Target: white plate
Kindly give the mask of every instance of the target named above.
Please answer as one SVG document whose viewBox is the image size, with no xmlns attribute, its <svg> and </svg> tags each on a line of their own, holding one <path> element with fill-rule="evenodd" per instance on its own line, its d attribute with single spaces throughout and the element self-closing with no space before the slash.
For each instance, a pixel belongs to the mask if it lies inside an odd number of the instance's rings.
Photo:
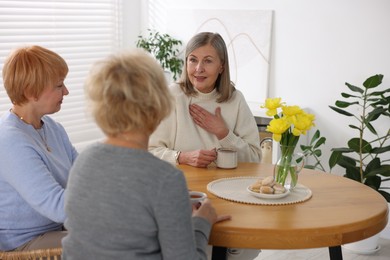
<svg viewBox="0 0 390 260">
<path fill-rule="evenodd" d="M 266 199 L 277 199 L 282 198 L 286 196 L 291 192 L 288 190 L 285 192 L 281 194 L 267 194 L 255 192 L 250 189 L 251 184 L 250 186 L 247 187 L 247 191 L 252 195 L 259 198 Z"/>
</svg>

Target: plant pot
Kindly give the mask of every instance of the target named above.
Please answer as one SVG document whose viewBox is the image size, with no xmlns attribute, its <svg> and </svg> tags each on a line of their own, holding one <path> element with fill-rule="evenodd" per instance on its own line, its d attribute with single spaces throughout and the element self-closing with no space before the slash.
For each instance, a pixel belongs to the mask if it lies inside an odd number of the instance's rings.
<svg viewBox="0 0 390 260">
<path fill-rule="evenodd" d="M 352 253 L 358 254 L 362 254 L 366 255 L 373 254 L 379 251 L 380 249 L 379 241 L 380 233 L 366 239 L 361 240 L 356 242 L 345 244 L 341 247 L 344 249 Z"/>
</svg>

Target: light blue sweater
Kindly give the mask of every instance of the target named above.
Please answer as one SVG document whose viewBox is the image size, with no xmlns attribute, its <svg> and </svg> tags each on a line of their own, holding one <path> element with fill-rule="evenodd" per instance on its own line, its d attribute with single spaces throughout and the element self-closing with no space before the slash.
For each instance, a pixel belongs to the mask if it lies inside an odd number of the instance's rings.
<svg viewBox="0 0 390 260">
<path fill-rule="evenodd" d="M 72 145 L 63 127 L 48 116 L 43 117 L 44 126 L 38 131 L 30 125 L 25 123 L 12 113 L 6 112 L 0 119 L 0 250 L 10 250 L 20 246 L 37 236 L 48 231 L 60 229 L 65 219 L 64 204 L 64 193 L 70 169 L 77 155 L 77 151 Z M 47 151 L 42 137 L 46 140 L 51 152 Z"/>
</svg>

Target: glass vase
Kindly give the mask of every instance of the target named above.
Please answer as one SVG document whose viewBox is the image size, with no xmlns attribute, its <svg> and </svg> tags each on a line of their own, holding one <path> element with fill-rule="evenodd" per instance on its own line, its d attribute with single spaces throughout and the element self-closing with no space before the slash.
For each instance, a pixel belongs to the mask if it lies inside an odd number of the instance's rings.
<svg viewBox="0 0 390 260">
<path fill-rule="evenodd" d="M 274 178 L 276 182 L 281 184 L 287 189 L 291 191 L 294 189 L 298 182 L 298 175 L 304 165 L 304 157 L 302 153 L 294 153 L 296 146 L 289 146 L 281 145 L 280 148 L 281 154 L 280 152 L 280 157 L 277 162 L 274 168 Z"/>
</svg>

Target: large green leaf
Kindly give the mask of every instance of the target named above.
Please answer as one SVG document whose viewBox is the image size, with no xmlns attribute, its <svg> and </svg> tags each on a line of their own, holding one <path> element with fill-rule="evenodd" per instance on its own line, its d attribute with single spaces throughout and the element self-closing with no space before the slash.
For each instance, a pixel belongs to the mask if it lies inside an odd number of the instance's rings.
<svg viewBox="0 0 390 260">
<path fill-rule="evenodd" d="M 342 167 L 347 169 L 348 170 L 350 168 L 355 168 L 356 164 L 356 160 L 350 157 L 342 155 L 340 160 L 338 161 L 338 165 L 340 165 Z"/>
<path fill-rule="evenodd" d="M 366 126 L 369 130 L 369 131 L 375 135 L 377 135 L 377 132 L 374 127 L 371 123 L 365 120 L 364 121 L 364 122 Z"/>
<path fill-rule="evenodd" d="M 378 101 L 374 102 L 373 101 L 371 105 L 375 107 L 378 106 L 385 106 L 385 107 L 389 105 L 389 100 L 386 98 L 381 98 L 383 99 L 378 99 Z"/>
<path fill-rule="evenodd" d="M 381 167 L 373 170 L 368 173 L 367 176 L 370 176 L 381 175 L 386 177 L 390 177 L 390 165 L 381 165 Z"/>
<path fill-rule="evenodd" d="M 357 101 L 353 102 L 349 102 L 341 101 L 337 100 L 335 103 L 336 106 L 340 108 L 345 108 L 351 106 L 349 105 L 359 104 L 359 102 Z"/>
<path fill-rule="evenodd" d="M 346 172 L 345 176 L 353 180 L 355 180 L 359 182 L 363 182 L 361 180 L 360 171 L 359 173 L 359 168 L 355 167 L 348 167 L 350 168 L 346 168 Z"/>
<path fill-rule="evenodd" d="M 390 144 L 389 146 L 379 147 L 374 147 L 371 151 L 371 153 L 376 154 L 384 153 L 390 151 Z"/>
<path fill-rule="evenodd" d="M 364 176 L 366 177 L 370 176 L 374 176 L 374 174 L 370 173 L 377 169 L 380 169 L 381 165 L 380 159 L 379 158 L 375 158 L 368 163 L 364 172 Z"/>
<path fill-rule="evenodd" d="M 380 96 L 386 94 L 384 93 L 390 92 L 390 88 L 387 89 L 382 91 L 376 91 L 369 94 L 371 95 Z"/>
<path fill-rule="evenodd" d="M 358 131 L 362 131 L 361 128 L 358 127 L 353 125 L 348 125 L 350 128 L 360 130 Z"/>
<path fill-rule="evenodd" d="M 386 109 L 382 107 L 376 107 L 375 109 L 368 113 L 367 118 L 366 116 L 367 121 L 373 121 L 377 119 L 382 113 L 386 111 Z"/>
<path fill-rule="evenodd" d="M 348 147 L 357 153 L 360 153 L 360 148 L 362 153 L 368 153 L 370 152 L 372 148 L 370 144 L 366 140 L 362 139 L 360 145 L 360 138 L 353 138 L 348 141 Z"/>
<path fill-rule="evenodd" d="M 355 116 L 351 113 L 346 111 L 333 106 L 329 106 L 331 109 L 341 114 L 348 116 Z"/>
<path fill-rule="evenodd" d="M 378 103 L 382 102 L 382 99 L 377 97 L 370 97 L 372 98 L 367 98 L 366 103 L 370 103 L 370 106 L 376 107 L 376 104 L 380 104 Z"/>
<path fill-rule="evenodd" d="M 381 184 L 381 178 L 378 176 L 369 176 L 371 177 L 367 177 L 364 182 L 365 185 L 369 186 L 374 189 L 377 190 L 380 188 Z"/>
<path fill-rule="evenodd" d="M 329 168 L 332 169 L 339 161 L 340 160 L 341 160 L 342 153 L 338 151 L 333 151 L 331 154 L 330 158 L 329 159 Z"/>
<path fill-rule="evenodd" d="M 345 84 L 351 91 L 361 93 L 359 94 L 363 94 L 364 92 L 364 90 L 356 86 L 350 84 L 346 82 Z"/>
<path fill-rule="evenodd" d="M 379 74 L 372 76 L 368 78 L 364 81 L 363 86 L 368 89 L 369 88 L 374 88 L 381 84 L 382 83 L 383 75 Z"/>
<path fill-rule="evenodd" d="M 344 153 L 353 152 L 354 152 L 354 150 L 349 148 L 341 147 L 343 148 L 332 148 L 331 151 L 335 151 Z"/>
<path fill-rule="evenodd" d="M 361 98 L 359 96 L 353 95 L 346 93 L 342 92 L 341 95 L 342 97 L 347 98 L 352 97 L 357 98 Z"/>
<path fill-rule="evenodd" d="M 390 194 L 382 190 L 378 190 L 378 191 L 385 199 L 389 204 L 390 202 Z"/>
</svg>

